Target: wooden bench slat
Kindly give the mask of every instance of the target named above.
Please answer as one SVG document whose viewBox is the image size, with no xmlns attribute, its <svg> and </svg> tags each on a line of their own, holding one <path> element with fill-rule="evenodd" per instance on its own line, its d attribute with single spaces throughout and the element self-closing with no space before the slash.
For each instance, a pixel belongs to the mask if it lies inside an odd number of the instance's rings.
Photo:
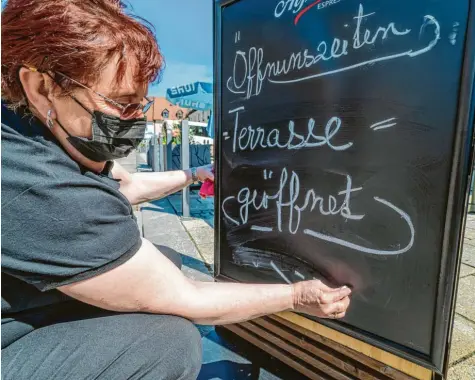
<svg viewBox="0 0 475 380">
<path fill-rule="evenodd" d="M 288 343 L 280 337 L 270 333 L 251 322 L 244 322 L 239 325 L 241 325 L 255 334 L 270 342 L 291 354 L 299 358 L 310 365 L 328 375 L 333 379 L 338 380 L 351 380 L 353 379 L 344 373 L 337 369 L 316 358 L 309 355 L 300 349 Z"/>
<path fill-rule="evenodd" d="M 272 320 L 265 318 L 260 318 L 254 321 L 254 322 L 286 340 L 292 343 L 298 347 L 302 348 L 311 354 L 328 362 L 344 371 L 355 378 L 363 380 L 368 380 L 377 379 L 376 371 L 360 364 L 355 360 L 335 350 L 327 345 L 323 344 L 305 336 L 293 334 L 285 330 L 291 330 L 289 329 L 285 329 Z M 384 379 L 389 379 L 388 377 L 384 376 Z"/>
<path fill-rule="evenodd" d="M 276 315 L 271 315 L 270 318 L 279 323 L 286 326 L 297 333 L 312 339 L 339 352 L 344 355 L 386 376 L 391 379 L 404 380 L 414 380 L 415 378 L 388 365 L 334 341 L 321 335 L 315 333 L 291 322 Z"/>
<path fill-rule="evenodd" d="M 293 357 L 286 352 L 282 352 L 282 350 L 263 340 L 237 324 L 221 326 L 234 333 L 259 348 L 291 367 L 298 371 L 310 379 L 315 380 L 330 380 L 332 379 L 321 374 L 317 373 L 311 368 L 300 362 L 297 358 Z"/>
</svg>

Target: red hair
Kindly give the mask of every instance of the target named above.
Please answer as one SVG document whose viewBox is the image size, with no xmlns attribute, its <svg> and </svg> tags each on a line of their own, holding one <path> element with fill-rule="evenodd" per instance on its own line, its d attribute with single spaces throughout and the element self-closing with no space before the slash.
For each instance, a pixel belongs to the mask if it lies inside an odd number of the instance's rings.
<svg viewBox="0 0 475 380">
<path fill-rule="evenodd" d="M 18 77 L 18 69 L 25 65 L 32 66 L 44 71 L 60 72 L 82 83 L 90 86 L 97 83 L 102 71 L 115 57 L 119 57 L 116 79 L 117 83 L 122 79 L 129 65 L 133 63 L 135 79 L 138 83 L 145 84 L 158 80 L 164 64 L 152 27 L 145 20 L 127 13 L 124 4 L 119 0 L 9 0 L 2 12 L 1 43 L 1 57 L 2 61 L 1 78 L 2 98 L 11 103 L 24 103 L 24 95 Z M 58 75 L 64 90 L 71 90 L 75 85 Z"/>
</svg>

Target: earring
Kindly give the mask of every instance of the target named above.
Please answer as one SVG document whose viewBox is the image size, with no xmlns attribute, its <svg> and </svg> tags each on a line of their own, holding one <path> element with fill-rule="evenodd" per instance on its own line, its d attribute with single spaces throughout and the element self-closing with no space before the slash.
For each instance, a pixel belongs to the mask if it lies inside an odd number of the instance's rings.
<svg viewBox="0 0 475 380">
<path fill-rule="evenodd" d="M 49 129 L 51 130 L 53 127 L 54 126 L 53 121 L 51 117 L 52 111 L 52 109 L 49 109 L 47 113 L 46 123 Z"/>
</svg>

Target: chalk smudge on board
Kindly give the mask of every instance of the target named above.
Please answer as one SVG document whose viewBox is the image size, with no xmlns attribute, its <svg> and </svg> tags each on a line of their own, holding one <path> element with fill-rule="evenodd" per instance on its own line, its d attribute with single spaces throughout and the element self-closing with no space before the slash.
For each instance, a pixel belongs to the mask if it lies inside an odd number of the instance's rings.
<svg viewBox="0 0 475 380">
<path fill-rule="evenodd" d="M 271 275 L 277 275 L 288 283 L 298 282 L 304 279 L 314 277 L 319 279 L 328 283 L 333 283 L 334 281 L 321 273 L 310 264 L 298 258 L 285 255 L 280 253 L 251 248 L 241 246 L 233 248 L 233 261 L 235 265 L 259 269 L 259 271 L 266 272 Z"/>
<path fill-rule="evenodd" d="M 275 264 L 271 259 L 270 263 L 271 267 L 289 284 L 291 284 L 291 282 L 283 273 Z"/>
</svg>

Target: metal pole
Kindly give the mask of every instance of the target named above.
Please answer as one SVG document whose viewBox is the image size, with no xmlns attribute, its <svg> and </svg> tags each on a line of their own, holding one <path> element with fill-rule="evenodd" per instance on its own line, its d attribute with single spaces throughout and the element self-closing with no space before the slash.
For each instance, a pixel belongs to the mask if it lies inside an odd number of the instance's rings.
<svg viewBox="0 0 475 380">
<path fill-rule="evenodd" d="M 159 140 L 159 147 L 158 151 L 159 157 L 159 167 L 161 172 L 165 171 L 166 170 L 165 165 L 165 155 L 163 143 L 163 124 L 160 124 L 159 131 L 158 142 Z"/>
<path fill-rule="evenodd" d="M 173 166 L 172 159 L 172 142 L 173 134 L 172 136 L 173 130 L 173 123 L 171 122 L 166 122 L 166 170 L 172 170 L 172 164 Z"/>
<path fill-rule="evenodd" d="M 154 132 L 152 142 L 152 171 L 155 172 L 159 171 L 158 152 L 158 147 L 157 145 L 160 134 L 158 130 L 158 124 L 155 120 L 154 123 Z"/>
<path fill-rule="evenodd" d="M 185 170 L 189 169 L 190 160 L 189 143 L 189 127 L 188 120 L 182 120 L 181 143 L 181 161 L 182 169 Z M 182 213 L 183 217 L 190 217 L 190 192 L 189 187 L 185 187 L 182 192 Z"/>
</svg>

